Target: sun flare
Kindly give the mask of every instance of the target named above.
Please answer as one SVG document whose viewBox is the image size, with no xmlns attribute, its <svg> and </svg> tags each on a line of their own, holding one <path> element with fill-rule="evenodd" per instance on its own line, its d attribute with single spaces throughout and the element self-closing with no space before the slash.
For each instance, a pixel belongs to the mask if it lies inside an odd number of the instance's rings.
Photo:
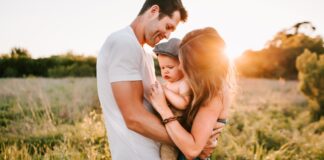
<svg viewBox="0 0 324 160">
<path fill-rule="evenodd" d="M 233 48 L 229 48 L 227 47 L 225 51 L 226 54 L 228 58 L 232 61 L 233 61 L 240 56 L 243 52 L 242 50 L 237 49 Z"/>
</svg>

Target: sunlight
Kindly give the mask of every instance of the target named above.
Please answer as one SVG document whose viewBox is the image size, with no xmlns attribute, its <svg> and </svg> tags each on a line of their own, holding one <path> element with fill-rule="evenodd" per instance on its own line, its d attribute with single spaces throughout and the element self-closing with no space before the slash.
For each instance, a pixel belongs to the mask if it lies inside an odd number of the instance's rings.
<svg viewBox="0 0 324 160">
<path fill-rule="evenodd" d="M 225 52 L 230 60 L 233 61 L 241 55 L 244 51 L 243 49 L 232 47 L 228 47 L 227 45 L 227 49 L 226 47 Z"/>
<path fill-rule="evenodd" d="M 238 42 L 236 38 L 235 40 L 235 37 L 224 37 L 226 43 L 226 47 L 225 52 L 229 58 L 230 60 L 234 60 L 239 57 L 247 50 L 259 50 L 263 48 L 264 46 L 264 44 L 259 41 L 254 40 L 244 41 Z"/>
</svg>

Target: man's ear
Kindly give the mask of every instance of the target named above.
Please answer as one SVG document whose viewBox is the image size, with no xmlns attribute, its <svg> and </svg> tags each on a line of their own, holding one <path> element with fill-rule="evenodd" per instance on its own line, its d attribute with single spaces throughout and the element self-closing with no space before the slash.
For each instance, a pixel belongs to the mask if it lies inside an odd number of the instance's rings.
<svg viewBox="0 0 324 160">
<path fill-rule="evenodd" d="M 150 10 L 149 8 L 150 14 L 155 15 L 159 15 L 160 11 L 160 7 L 158 5 L 155 5 L 151 6 Z"/>
</svg>

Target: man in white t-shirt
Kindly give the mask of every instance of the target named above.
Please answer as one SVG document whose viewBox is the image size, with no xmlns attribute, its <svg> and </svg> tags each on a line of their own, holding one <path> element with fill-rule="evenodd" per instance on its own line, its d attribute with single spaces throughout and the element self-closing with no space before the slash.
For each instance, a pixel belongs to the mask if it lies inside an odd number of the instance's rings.
<svg viewBox="0 0 324 160">
<path fill-rule="evenodd" d="M 156 44 L 161 40 L 170 36 L 170 33 L 174 31 L 179 22 L 187 20 L 187 13 L 182 4 L 181 0 L 146 0 L 139 14 L 131 24 L 123 29 L 113 33 L 108 37 L 103 45 L 97 58 L 97 81 L 98 93 L 104 117 L 105 126 L 107 130 L 108 140 L 112 159 L 117 160 L 156 160 L 160 159 L 159 152 L 159 143 L 166 143 L 173 144 L 159 118 L 153 114 L 148 99 L 149 88 L 156 80 L 152 56 L 144 51 L 143 46 L 145 43 L 153 47 Z M 211 149 L 202 154 L 209 156 Z"/>
</svg>

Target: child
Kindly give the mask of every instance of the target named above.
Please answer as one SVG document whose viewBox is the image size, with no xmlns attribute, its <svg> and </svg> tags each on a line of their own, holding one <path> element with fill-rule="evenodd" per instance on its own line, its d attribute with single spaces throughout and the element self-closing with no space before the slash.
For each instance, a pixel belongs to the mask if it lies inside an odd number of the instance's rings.
<svg viewBox="0 0 324 160">
<path fill-rule="evenodd" d="M 162 77 L 165 82 L 163 85 L 165 95 L 171 109 L 176 116 L 181 116 L 184 109 L 189 105 L 190 99 L 190 89 L 186 82 L 182 71 L 179 65 L 179 61 L 178 57 L 180 40 L 175 38 L 171 38 L 168 42 L 161 43 L 155 46 L 154 51 L 157 55 L 157 57 L 161 71 Z M 176 147 L 166 144 L 162 144 L 160 150 L 161 160 L 176 160 L 178 156 L 178 151 Z"/>
</svg>

